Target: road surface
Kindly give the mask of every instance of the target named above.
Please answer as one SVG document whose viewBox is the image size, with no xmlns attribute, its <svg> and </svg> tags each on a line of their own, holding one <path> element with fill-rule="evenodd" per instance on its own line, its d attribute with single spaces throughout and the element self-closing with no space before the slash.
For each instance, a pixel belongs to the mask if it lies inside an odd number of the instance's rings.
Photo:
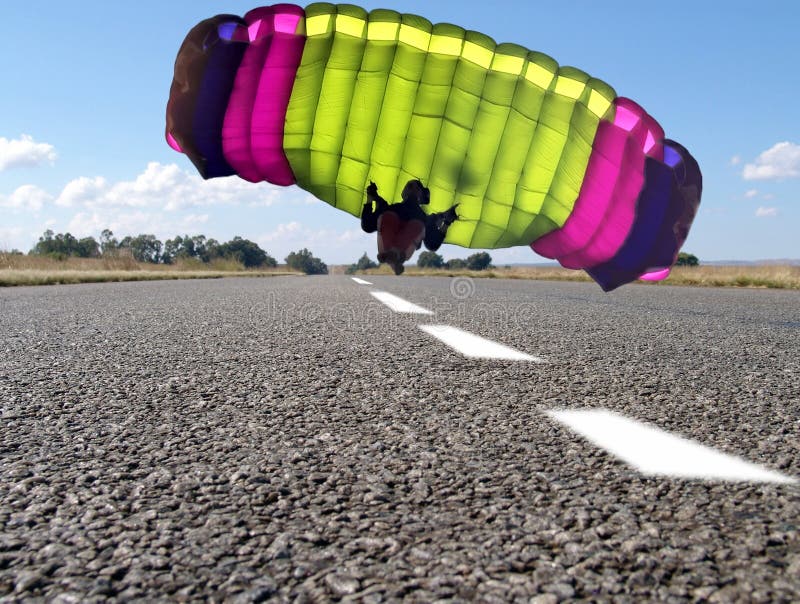
<svg viewBox="0 0 800 604">
<path fill-rule="evenodd" d="M 419 601 L 554 602 L 576 599 L 628 601 L 792 602 L 800 596 L 800 292 L 631 285 L 607 295 L 593 284 L 469 279 L 320 276 L 54 286 L 0 290 L 0 596 L 4 601 L 202 600 L 223 601 Z"/>
</svg>

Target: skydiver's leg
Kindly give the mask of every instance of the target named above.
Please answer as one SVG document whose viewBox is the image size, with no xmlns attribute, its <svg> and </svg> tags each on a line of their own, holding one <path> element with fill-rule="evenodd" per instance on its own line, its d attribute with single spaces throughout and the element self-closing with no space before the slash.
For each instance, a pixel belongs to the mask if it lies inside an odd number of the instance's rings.
<svg viewBox="0 0 800 604">
<path fill-rule="evenodd" d="M 404 227 L 401 236 L 401 240 L 404 244 L 403 248 L 405 260 L 409 260 L 413 256 L 414 252 L 418 249 L 425 235 L 426 229 L 425 225 L 421 220 L 414 219 L 409 221 Z"/>
<path fill-rule="evenodd" d="M 436 221 L 429 219 L 428 224 L 425 230 L 424 243 L 426 248 L 431 251 L 435 251 L 439 249 L 445 237 L 446 232 L 442 232 L 436 225 Z"/>
<path fill-rule="evenodd" d="M 398 232 L 402 225 L 399 217 L 395 212 L 387 211 L 381 214 L 378 220 L 377 225 L 378 235 L 377 239 L 378 247 L 378 258 L 379 262 L 385 262 L 387 258 L 387 253 L 392 249 L 397 248 Z"/>
</svg>

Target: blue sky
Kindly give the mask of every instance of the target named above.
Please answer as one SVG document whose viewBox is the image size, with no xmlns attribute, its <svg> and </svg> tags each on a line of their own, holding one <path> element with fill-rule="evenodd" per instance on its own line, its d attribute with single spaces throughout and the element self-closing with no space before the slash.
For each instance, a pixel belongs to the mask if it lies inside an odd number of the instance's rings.
<svg viewBox="0 0 800 604">
<path fill-rule="evenodd" d="M 188 30 L 200 20 L 218 13 L 243 14 L 258 4 L 236 0 L 104 2 L 3 1 L 0 29 L 0 249 L 29 249 L 45 229 L 96 237 L 109 226 L 118 236 L 152 232 L 163 240 L 177 234 L 204 234 L 222 241 L 238 235 L 254 240 L 280 261 L 291 251 L 306 246 L 328 263 L 352 263 L 365 251 L 375 258 L 375 238 L 360 231 L 358 221 L 297 189 L 222 180 L 200 181 L 187 158 L 171 150 L 163 140 L 164 115 L 176 52 Z M 668 135 L 688 148 L 698 160 L 704 175 L 703 201 L 685 249 L 704 260 L 800 258 L 800 122 L 798 118 L 800 46 L 796 36 L 800 14 L 794 1 L 718 3 L 676 0 L 666 3 L 623 1 L 506 2 L 387 0 L 361 3 L 367 9 L 382 7 L 423 15 L 433 22 L 447 21 L 549 54 L 563 65 L 573 65 L 611 84 L 619 95 L 633 98 L 661 123 Z M 496 263 L 544 261 L 527 247 L 490 251 Z M 466 257 L 471 251 L 443 245 L 444 257 Z"/>
</svg>

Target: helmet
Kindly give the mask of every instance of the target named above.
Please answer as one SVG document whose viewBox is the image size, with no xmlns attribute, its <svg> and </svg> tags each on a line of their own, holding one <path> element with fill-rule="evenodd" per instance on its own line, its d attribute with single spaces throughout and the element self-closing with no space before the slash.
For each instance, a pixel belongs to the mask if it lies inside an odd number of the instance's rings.
<svg viewBox="0 0 800 604">
<path fill-rule="evenodd" d="M 430 190 L 422 184 L 421 180 L 413 179 L 407 182 L 402 192 L 401 196 L 404 201 L 411 199 L 416 200 L 419 204 L 424 205 L 430 203 Z"/>
</svg>

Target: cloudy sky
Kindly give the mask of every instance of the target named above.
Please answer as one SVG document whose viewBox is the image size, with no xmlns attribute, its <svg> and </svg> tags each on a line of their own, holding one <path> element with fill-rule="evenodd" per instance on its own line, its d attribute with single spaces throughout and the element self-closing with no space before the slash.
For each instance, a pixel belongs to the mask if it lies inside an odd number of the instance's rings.
<svg viewBox="0 0 800 604">
<path fill-rule="evenodd" d="M 289 252 L 306 246 L 328 263 L 350 263 L 367 250 L 374 258 L 375 237 L 361 233 L 358 221 L 296 188 L 255 185 L 233 178 L 202 181 L 186 158 L 172 151 L 163 140 L 164 115 L 176 51 L 192 25 L 216 13 L 244 13 L 258 4 L 236 0 L 137 1 L 131 2 L 12 0 L 4 2 L 0 54 L 0 249 L 30 249 L 45 229 L 95 237 L 106 227 L 119 236 L 151 232 L 163 240 L 178 234 L 204 234 L 222 241 L 238 235 L 254 240 L 281 261 Z M 630 0 L 537 2 L 415 1 L 362 2 L 365 9 L 384 7 L 422 15 L 434 22 L 451 22 L 552 55 L 561 65 L 574 65 L 610 83 L 620 95 L 635 99 L 664 126 L 667 136 L 680 142 L 696 156 L 704 173 L 704 200 L 685 249 L 704 260 L 800 258 L 800 122 L 798 118 L 800 45 L 796 37 L 800 16 L 794 0 L 719 3 L 677 0 L 660 4 Z M 496 263 L 543 261 L 528 248 L 491 251 Z M 445 258 L 467 256 L 462 247 L 442 246 Z"/>
</svg>

